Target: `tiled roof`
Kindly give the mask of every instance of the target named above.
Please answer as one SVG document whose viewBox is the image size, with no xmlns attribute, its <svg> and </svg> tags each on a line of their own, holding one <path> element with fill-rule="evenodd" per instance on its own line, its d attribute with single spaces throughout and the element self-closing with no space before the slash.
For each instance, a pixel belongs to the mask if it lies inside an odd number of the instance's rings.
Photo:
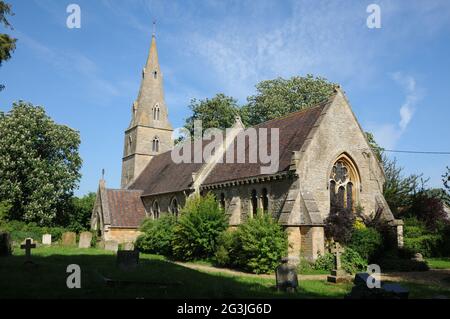
<svg viewBox="0 0 450 319">
<path fill-rule="evenodd" d="M 128 189 L 142 190 L 142 196 L 154 194 L 166 193 L 186 190 L 190 188 L 193 182 L 192 174 L 198 172 L 202 167 L 204 163 L 175 163 L 171 157 L 171 150 L 157 156 L 152 159 L 143 171 Z M 290 165 L 293 151 L 299 151 L 307 138 L 309 133 L 321 114 L 324 108 L 332 102 L 333 98 L 331 98 L 317 106 L 309 109 L 297 112 L 291 113 L 281 118 L 275 119 L 255 126 L 256 129 L 263 128 L 267 128 L 267 138 L 269 152 L 271 148 L 270 141 L 270 128 L 279 128 L 279 166 L 277 172 L 287 171 Z M 266 164 L 260 164 L 258 155 L 258 162 L 256 163 L 237 163 L 236 159 L 233 163 L 217 163 L 202 185 L 206 185 L 261 175 L 260 166 L 269 166 Z M 246 138 L 246 154 L 248 154 L 249 148 L 248 140 Z M 210 140 L 203 140 L 203 146 L 209 144 Z M 191 153 L 192 159 L 194 155 L 193 147 Z M 237 155 L 236 149 L 234 154 Z"/>
<path fill-rule="evenodd" d="M 126 190 L 106 189 L 109 210 L 111 217 L 111 227 L 127 227 L 134 228 L 139 227 L 141 223 L 146 216 L 145 209 L 141 199 L 142 191 L 130 190 Z"/>
<path fill-rule="evenodd" d="M 313 108 L 297 112 L 291 113 L 284 117 L 272 120 L 254 127 L 257 129 L 262 128 L 267 128 L 267 141 L 269 154 L 271 149 L 270 129 L 275 128 L 279 128 L 279 163 L 278 170 L 273 173 L 277 173 L 288 170 L 292 160 L 293 151 L 299 151 L 307 138 L 309 133 L 321 114 L 322 110 L 333 100 L 331 99 Z M 204 182 L 205 185 L 246 178 L 261 175 L 261 166 L 268 166 L 268 164 L 262 164 L 259 160 L 255 163 L 249 163 L 248 159 L 245 163 L 237 163 L 236 159 L 234 163 L 220 163 L 216 165 Z M 247 138 L 245 148 L 247 156 L 249 152 L 249 144 Z M 234 143 L 235 150 L 234 153 L 236 158 L 236 143 Z"/>
</svg>

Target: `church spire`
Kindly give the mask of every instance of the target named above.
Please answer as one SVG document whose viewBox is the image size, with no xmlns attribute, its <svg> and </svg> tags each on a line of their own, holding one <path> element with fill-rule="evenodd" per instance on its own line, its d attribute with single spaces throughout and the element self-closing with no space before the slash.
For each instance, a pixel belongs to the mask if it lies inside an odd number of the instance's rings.
<svg viewBox="0 0 450 319">
<path fill-rule="evenodd" d="M 164 152 L 171 150 L 173 146 L 172 134 L 173 130 L 168 118 L 168 113 L 164 98 L 163 81 L 163 75 L 159 64 L 158 57 L 155 34 L 153 32 L 150 49 L 146 63 L 142 73 L 141 83 L 138 96 L 132 107 L 132 118 L 129 126 L 125 133 L 124 150 L 122 164 L 122 187 L 125 188 L 140 174 L 151 159 L 155 156 Z"/>
<path fill-rule="evenodd" d="M 141 125 L 169 129 L 173 129 L 168 121 L 168 114 L 164 99 L 163 80 L 163 75 L 159 64 L 155 33 L 153 31 L 150 48 L 146 64 L 142 72 L 142 77 L 141 84 L 137 99 L 133 105 L 133 112 L 132 120 L 130 124 L 130 128 L 137 125 Z"/>
</svg>

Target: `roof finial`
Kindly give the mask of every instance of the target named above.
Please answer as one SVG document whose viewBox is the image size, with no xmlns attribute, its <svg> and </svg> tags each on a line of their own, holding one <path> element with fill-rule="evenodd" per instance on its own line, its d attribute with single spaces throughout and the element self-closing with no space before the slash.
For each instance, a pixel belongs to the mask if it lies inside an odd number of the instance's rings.
<svg viewBox="0 0 450 319">
<path fill-rule="evenodd" d="M 152 36 L 155 37 L 156 33 L 156 19 L 153 19 L 153 29 Z"/>
<path fill-rule="evenodd" d="M 105 174 L 105 170 L 103 167 L 102 172 L 102 180 L 104 180 Z"/>
</svg>

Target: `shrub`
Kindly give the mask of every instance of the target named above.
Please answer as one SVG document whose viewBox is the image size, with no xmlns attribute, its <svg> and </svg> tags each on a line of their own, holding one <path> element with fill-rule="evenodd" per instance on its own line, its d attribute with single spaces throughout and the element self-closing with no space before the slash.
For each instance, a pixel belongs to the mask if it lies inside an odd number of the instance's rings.
<svg viewBox="0 0 450 319">
<path fill-rule="evenodd" d="M 351 238 L 352 233 L 354 228 L 355 218 L 353 212 L 349 209 L 342 208 L 332 207 L 329 216 L 324 220 L 325 226 L 325 234 L 327 238 L 332 239 L 337 242 L 344 245 L 348 243 Z"/>
<path fill-rule="evenodd" d="M 32 238 L 36 241 L 41 241 L 42 235 L 47 233 L 52 235 L 52 241 L 57 241 L 61 238 L 63 233 L 68 230 L 62 227 L 41 227 L 34 223 L 27 223 L 20 221 L 0 221 L 0 228 L 10 233 L 13 241 L 20 242 L 27 238 Z"/>
<path fill-rule="evenodd" d="M 366 270 L 367 262 L 362 258 L 358 252 L 349 247 L 346 247 L 341 259 L 342 263 L 342 268 L 348 273 L 352 274 L 361 271 Z"/>
<path fill-rule="evenodd" d="M 382 249 L 383 243 L 383 239 L 380 233 L 376 229 L 369 227 L 364 228 L 355 228 L 352 234 L 348 247 L 355 251 L 367 262 L 373 258 Z"/>
<path fill-rule="evenodd" d="M 411 217 L 404 220 L 404 247 L 412 253 L 420 253 L 424 256 L 428 257 L 435 256 L 440 254 L 440 247 L 442 244 L 442 235 L 438 233 L 434 233 L 429 231 L 424 221 L 419 220 L 415 217 Z"/>
<path fill-rule="evenodd" d="M 279 264 L 282 257 L 286 256 L 288 247 L 287 235 L 278 223 L 272 219 L 272 217 L 266 214 L 259 214 L 255 217 L 249 219 L 236 230 L 236 250 L 233 254 L 237 264 L 242 269 L 255 273 L 269 273 L 274 271 Z"/>
<path fill-rule="evenodd" d="M 215 253 L 219 236 L 227 227 L 227 218 L 220 208 L 219 205 L 212 194 L 208 194 L 203 197 L 197 196 L 192 198 L 187 201 L 186 206 L 182 209 L 179 221 L 175 227 L 173 241 L 172 240 L 173 250 L 173 254 L 176 259 L 184 260 L 203 259 L 212 257 Z"/>
<path fill-rule="evenodd" d="M 219 266 L 226 267 L 234 267 L 238 266 L 236 260 L 237 254 L 239 250 L 237 236 L 237 232 L 229 230 L 222 233 L 218 240 L 218 247 L 215 253 L 214 259 L 215 263 Z"/>
<path fill-rule="evenodd" d="M 376 262 L 380 265 L 382 272 L 389 271 L 425 271 L 429 269 L 429 268 L 426 262 L 415 261 L 410 259 L 412 256 L 410 252 L 405 249 L 400 250 L 396 251 L 395 250 L 386 252 L 383 257 Z"/>
<path fill-rule="evenodd" d="M 331 271 L 334 267 L 335 269 L 335 264 L 334 255 L 328 252 L 318 257 L 313 265 L 313 268 L 317 270 Z"/>
<path fill-rule="evenodd" d="M 176 222 L 175 216 L 170 215 L 165 215 L 160 218 L 156 220 L 146 219 L 141 226 L 141 230 L 145 233 L 137 238 L 136 243 L 136 247 L 139 251 L 147 253 L 158 254 L 166 256 L 172 255 L 172 243 L 174 239 L 174 229 Z"/>
<path fill-rule="evenodd" d="M 342 267 L 346 272 L 350 273 L 354 273 L 358 271 L 365 270 L 367 264 L 364 260 L 356 251 L 352 249 L 347 247 L 344 252 L 341 256 L 341 261 Z M 335 268 L 335 258 L 333 254 L 328 252 L 323 255 L 318 257 L 313 265 L 313 269 L 319 270 L 330 271 Z"/>
</svg>

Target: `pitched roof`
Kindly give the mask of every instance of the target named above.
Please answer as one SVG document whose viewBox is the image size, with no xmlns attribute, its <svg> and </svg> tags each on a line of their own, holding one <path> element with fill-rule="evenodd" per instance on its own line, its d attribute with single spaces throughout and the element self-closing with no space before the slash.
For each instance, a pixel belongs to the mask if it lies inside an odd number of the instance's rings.
<svg viewBox="0 0 450 319">
<path fill-rule="evenodd" d="M 193 183 L 192 174 L 198 172 L 205 163 L 193 163 L 194 151 L 191 147 L 191 163 L 175 163 L 171 157 L 171 151 L 166 152 L 158 155 L 153 158 L 137 178 L 127 189 L 142 190 L 142 196 L 182 191 L 190 188 Z M 320 116 L 324 108 L 333 102 L 333 97 L 314 107 L 306 110 L 291 113 L 283 117 L 265 122 L 256 126 L 257 132 L 261 128 L 267 128 L 267 138 L 268 150 L 271 150 L 271 128 L 279 128 L 279 166 L 277 172 L 287 171 L 290 165 L 293 151 L 299 151 L 306 140 L 312 128 Z M 217 163 L 203 183 L 205 185 L 262 175 L 260 170 L 261 166 L 268 166 L 268 164 L 261 164 L 258 159 L 257 163 L 248 163 L 247 159 L 245 163 L 237 163 L 236 159 L 237 153 L 236 149 L 237 145 L 235 137 L 235 143 L 231 144 L 235 147 L 235 159 L 234 163 Z M 249 146 L 248 139 L 245 139 L 245 153 L 249 154 Z M 203 140 L 203 147 L 209 144 L 212 141 L 207 140 Z"/>
<path fill-rule="evenodd" d="M 141 199 L 142 191 L 117 189 L 106 189 L 109 210 L 111 218 L 111 227 L 127 227 L 134 228 L 139 227 L 141 223 L 146 216 L 145 209 Z"/>
<path fill-rule="evenodd" d="M 158 155 L 153 158 L 137 178 L 128 188 L 142 190 L 144 195 L 174 192 L 189 189 L 193 182 L 192 174 L 198 171 L 202 167 L 203 163 L 193 163 L 193 159 L 190 163 L 175 163 L 171 157 L 171 151 L 169 151 Z M 193 158 L 195 152 L 191 152 Z"/>
<path fill-rule="evenodd" d="M 271 147 L 271 128 L 279 128 L 279 163 L 278 170 L 274 173 L 277 173 L 289 170 L 293 151 L 299 151 L 306 140 L 312 128 L 320 116 L 324 108 L 332 102 L 333 98 L 331 98 L 315 107 L 289 114 L 283 117 L 268 121 L 255 126 L 256 129 L 267 128 L 267 140 L 268 150 L 270 153 Z M 261 167 L 269 165 L 260 163 L 259 156 L 257 163 L 249 163 L 248 159 L 245 163 L 238 163 L 235 159 L 234 163 L 218 163 L 203 183 L 205 185 L 257 176 L 261 176 Z M 249 154 L 249 144 L 246 138 L 245 149 L 246 154 Z M 236 143 L 234 143 L 234 153 L 236 159 Z"/>
</svg>

